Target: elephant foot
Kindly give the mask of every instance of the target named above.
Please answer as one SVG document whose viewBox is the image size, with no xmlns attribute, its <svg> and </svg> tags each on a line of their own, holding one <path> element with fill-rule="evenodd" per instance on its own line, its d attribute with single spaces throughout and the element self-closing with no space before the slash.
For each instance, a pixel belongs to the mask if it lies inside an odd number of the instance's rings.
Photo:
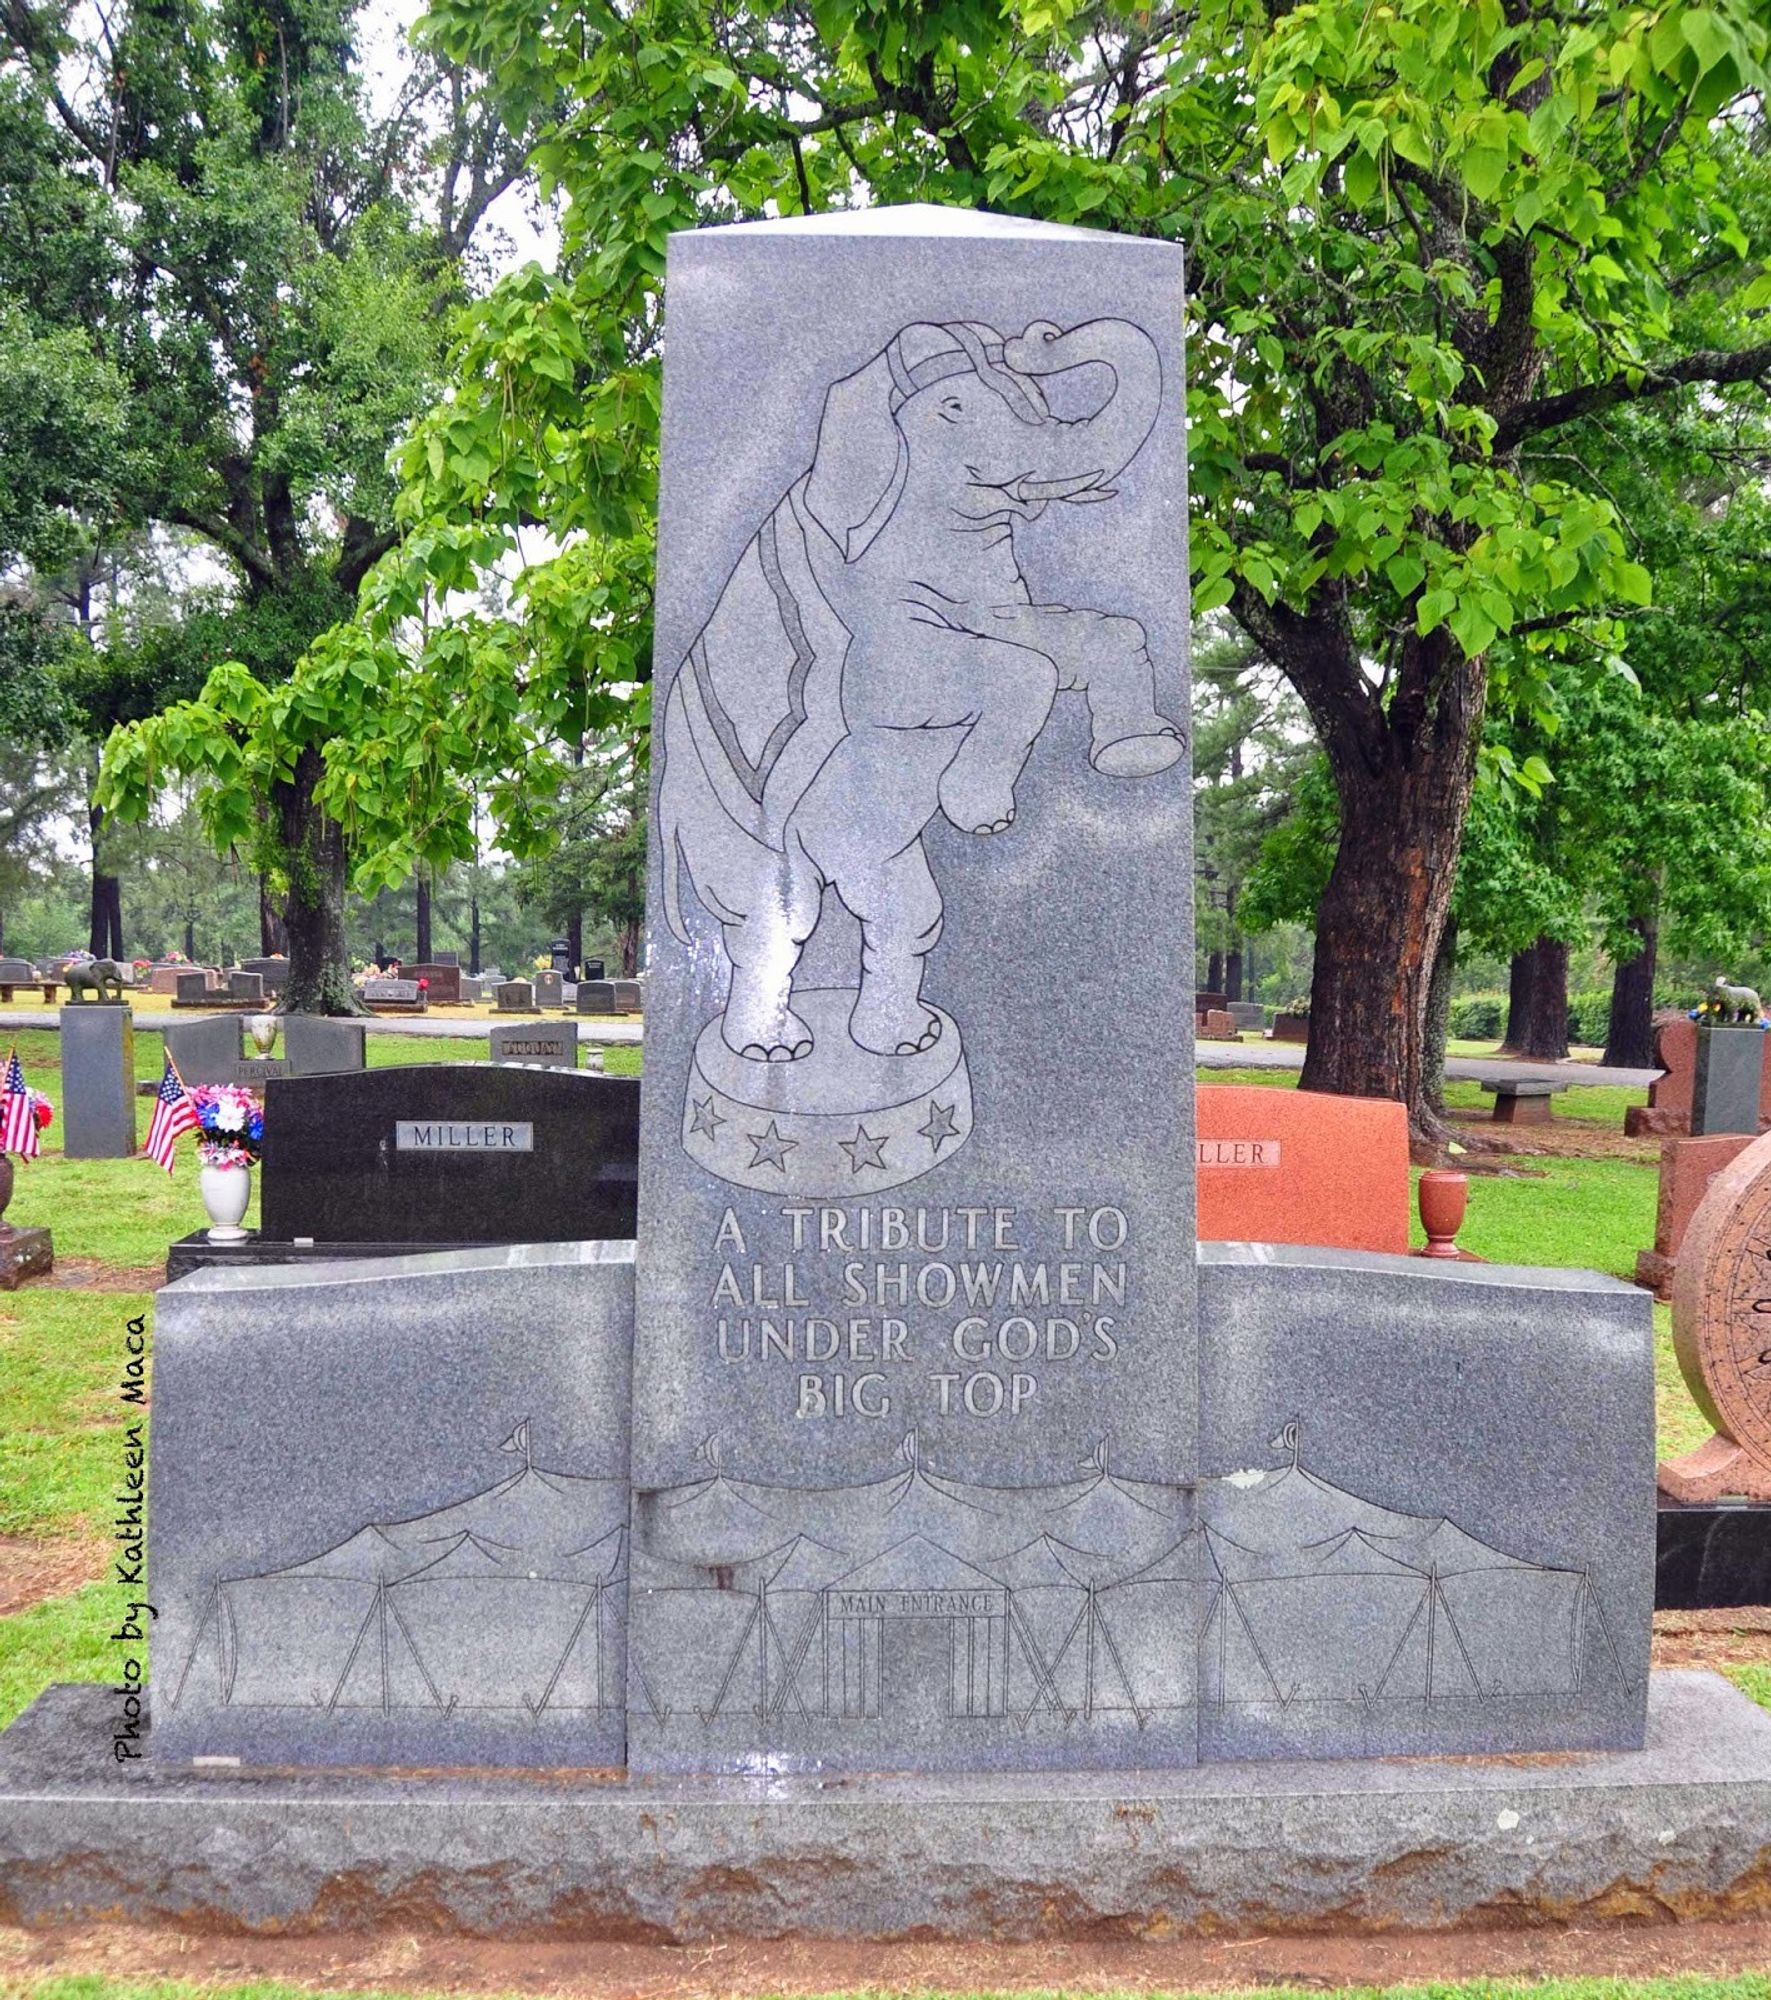
<svg viewBox="0 0 1771 2000">
<path fill-rule="evenodd" d="M 878 1054 L 902 1056 L 916 1055 L 934 1045 L 941 1035 L 941 1020 L 918 1002 L 906 1007 L 871 998 L 864 988 L 854 1007 L 850 1022 L 850 1036 L 860 1046 Z"/>
<path fill-rule="evenodd" d="M 813 1045 L 811 1029 L 785 1004 L 768 1007 L 745 1007 L 734 996 L 722 1021 L 722 1037 L 728 1047 L 746 1060 L 768 1063 L 785 1063 L 801 1060 L 811 1053 Z"/>
<path fill-rule="evenodd" d="M 1159 721 L 1155 730 L 1143 730 L 1096 743 L 1091 752 L 1090 762 L 1097 771 L 1109 776 L 1131 778 L 1151 776 L 1169 768 L 1183 756 L 1186 746 L 1180 730 Z"/>
<path fill-rule="evenodd" d="M 1016 805 L 1011 787 L 953 781 L 951 771 L 941 785 L 939 794 L 942 813 L 959 831 L 986 836 L 1003 831 L 1015 823 Z"/>
</svg>

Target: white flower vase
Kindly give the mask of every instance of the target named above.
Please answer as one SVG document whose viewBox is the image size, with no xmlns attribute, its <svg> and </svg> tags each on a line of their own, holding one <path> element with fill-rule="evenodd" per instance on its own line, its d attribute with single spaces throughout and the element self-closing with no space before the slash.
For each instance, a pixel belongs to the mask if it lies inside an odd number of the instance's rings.
<svg viewBox="0 0 1771 2000">
<path fill-rule="evenodd" d="M 243 1164 L 200 1166 L 198 1178 L 200 1193 L 211 1224 L 206 1236 L 212 1244 L 245 1241 L 250 1233 L 240 1225 L 249 1203 L 251 1190 L 250 1167 Z"/>
</svg>

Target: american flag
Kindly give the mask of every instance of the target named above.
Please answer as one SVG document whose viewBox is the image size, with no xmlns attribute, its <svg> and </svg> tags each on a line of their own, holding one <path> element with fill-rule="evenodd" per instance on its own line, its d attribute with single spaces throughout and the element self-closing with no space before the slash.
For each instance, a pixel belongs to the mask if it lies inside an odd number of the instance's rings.
<svg viewBox="0 0 1771 2000">
<path fill-rule="evenodd" d="M 158 1090 L 145 1148 L 146 1154 L 169 1174 L 173 1172 L 176 1141 L 183 1133 L 200 1130 L 200 1123 L 170 1054 L 167 1054 L 161 1085 Z"/>
<path fill-rule="evenodd" d="M 9 1055 L 3 1088 L 0 1092 L 0 1154 L 17 1153 L 27 1159 L 36 1157 L 40 1149 L 40 1135 L 36 1117 L 33 1093 L 27 1088 L 15 1047 Z"/>
</svg>

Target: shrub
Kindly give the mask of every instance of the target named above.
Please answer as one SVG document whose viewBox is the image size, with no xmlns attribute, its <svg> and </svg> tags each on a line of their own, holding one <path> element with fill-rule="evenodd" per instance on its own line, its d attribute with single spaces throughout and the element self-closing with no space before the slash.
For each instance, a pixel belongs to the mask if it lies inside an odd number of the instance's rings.
<svg viewBox="0 0 1771 2000">
<path fill-rule="evenodd" d="M 1497 1039 L 1500 1034 L 1506 1006 L 1505 995 L 1477 993 L 1452 999 L 1449 1017 L 1449 1034 L 1459 1039 Z"/>
</svg>

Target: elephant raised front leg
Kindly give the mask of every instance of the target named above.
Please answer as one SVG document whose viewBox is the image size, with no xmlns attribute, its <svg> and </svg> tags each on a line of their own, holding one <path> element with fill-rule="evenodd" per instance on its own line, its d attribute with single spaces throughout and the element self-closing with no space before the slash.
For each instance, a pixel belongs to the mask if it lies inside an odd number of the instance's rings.
<svg viewBox="0 0 1771 2000">
<path fill-rule="evenodd" d="M 1060 689 L 1085 693 L 1091 720 L 1090 764 L 1108 776 L 1147 777 L 1174 765 L 1186 748 L 1180 729 L 1155 707 L 1154 673 L 1143 627 L 1133 618 L 1054 605 L 1006 605 L 991 611 L 988 630 L 1037 651 L 1055 665 Z"/>
</svg>

